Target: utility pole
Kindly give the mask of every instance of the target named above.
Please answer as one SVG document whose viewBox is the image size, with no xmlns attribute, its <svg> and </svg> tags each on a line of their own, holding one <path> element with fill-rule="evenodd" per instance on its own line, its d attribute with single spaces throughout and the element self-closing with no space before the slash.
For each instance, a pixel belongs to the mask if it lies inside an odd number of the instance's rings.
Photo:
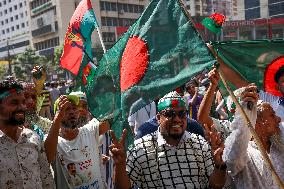
<svg viewBox="0 0 284 189">
<path fill-rule="evenodd" d="M 12 69 L 10 59 L 10 53 L 9 48 L 10 50 L 9 43 L 9 38 L 7 38 L 7 52 L 8 58 L 7 56 L 9 68 L 8 72 L 11 77 L 12 75 Z"/>
</svg>

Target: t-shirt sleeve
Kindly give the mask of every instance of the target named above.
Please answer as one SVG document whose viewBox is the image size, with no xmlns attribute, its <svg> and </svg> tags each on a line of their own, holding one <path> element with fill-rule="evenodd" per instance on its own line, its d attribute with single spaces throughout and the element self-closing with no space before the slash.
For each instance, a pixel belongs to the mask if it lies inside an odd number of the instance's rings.
<svg viewBox="0 0 284 189">
<path fill-rule="evenodd" d="M 95 118 L 92 119 L 92 120 L 88 122 L 85 126 L 82 127 L 82 129 L 86 129 L 89 132 L 93 134 L 97 142 L 99 143 L 99 121 Z"/>
</svg>

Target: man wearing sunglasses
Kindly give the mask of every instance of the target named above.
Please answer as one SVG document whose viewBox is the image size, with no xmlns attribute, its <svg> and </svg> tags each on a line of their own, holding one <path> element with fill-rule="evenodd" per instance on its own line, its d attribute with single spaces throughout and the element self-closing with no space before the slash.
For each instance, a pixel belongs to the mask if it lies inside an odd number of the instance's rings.
<svg viewBox="0 0 284 189">
<path fill-rule="evenodd" d="M 158 131 L 145 136 L 140 139 L 135 141 L 134 147 L 128 152 L 127 159 L 125 151 L 124 144 L 126 133 L 125 129 L 120 141 L 117 141 L 113 132 L 111 131 L 113 142 L 110 148 L 115 165 L 114 177 L 115 188 L 128 189 L 135 184 L 140 188 L 198 188 L 202 189 L 209 188 L 220 188 L 224 185 L 225 179 L 224 163 L 223 163 L 220 152 L 214 153 L 214 161 L 213 159 L 210 146 L 203 137 L 190 133 L 186 131 L 187 123 L 186 113 L 187 113 L 185 100 L 176 92 L 171 92 L 162 98 L 158 103 L 158 111 L 157 118 L 159 125 Z"/>
</svg>

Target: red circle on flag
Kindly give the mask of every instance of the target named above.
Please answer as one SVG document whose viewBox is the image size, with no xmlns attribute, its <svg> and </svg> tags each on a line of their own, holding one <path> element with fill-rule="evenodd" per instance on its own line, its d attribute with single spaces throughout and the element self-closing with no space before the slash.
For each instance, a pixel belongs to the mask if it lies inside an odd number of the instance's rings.
<svg viewBox="0 0 284 189">
<path fill-rule="evenodd" d="M 277 84 L 274 79 L 274 77 L 276 73 L 281 66 L 284 66 L 284 56 L 281 56 L 275 59 L 268 65 L 267 66 L 265 70 L 264 77 L 264 82 L 263 80 L 264 86 L 264 90 L 267 92 L 276 96 L 282 96 L 282 95 L 276 88 Z"/>
<path fill-rule="evenodd" d="M 132 36 L 134 37 L 129 38 L 122 56 L 122 59 L 120 63 L 120 83 L 121 91 L 124 91 L 128 89 L 132 86 L 138 83 L 143 77 L 144 76 L 148 66 L 149 60 L 149 53 L 148 48 L 146 44 L 142 39 L 137 36 Z"/>
</svg>

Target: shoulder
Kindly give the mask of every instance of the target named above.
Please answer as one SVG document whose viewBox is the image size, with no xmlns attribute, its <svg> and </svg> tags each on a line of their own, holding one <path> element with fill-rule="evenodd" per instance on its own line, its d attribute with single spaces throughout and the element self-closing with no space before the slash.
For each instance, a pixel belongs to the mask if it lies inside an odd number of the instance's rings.
<svg viewBox="0 0 284 189">
<path fill-rule="evenodd" d="M 156 140 L 157 142 L 157 130 L 156 132 L 148 134 L 134 141 L 134 145 L 132 149 L 133 150 L 137 151 L 140 150 L 146 150 L 146 148 L 153 146 L 154 146 L 153 144 Z"/>
</svg>

